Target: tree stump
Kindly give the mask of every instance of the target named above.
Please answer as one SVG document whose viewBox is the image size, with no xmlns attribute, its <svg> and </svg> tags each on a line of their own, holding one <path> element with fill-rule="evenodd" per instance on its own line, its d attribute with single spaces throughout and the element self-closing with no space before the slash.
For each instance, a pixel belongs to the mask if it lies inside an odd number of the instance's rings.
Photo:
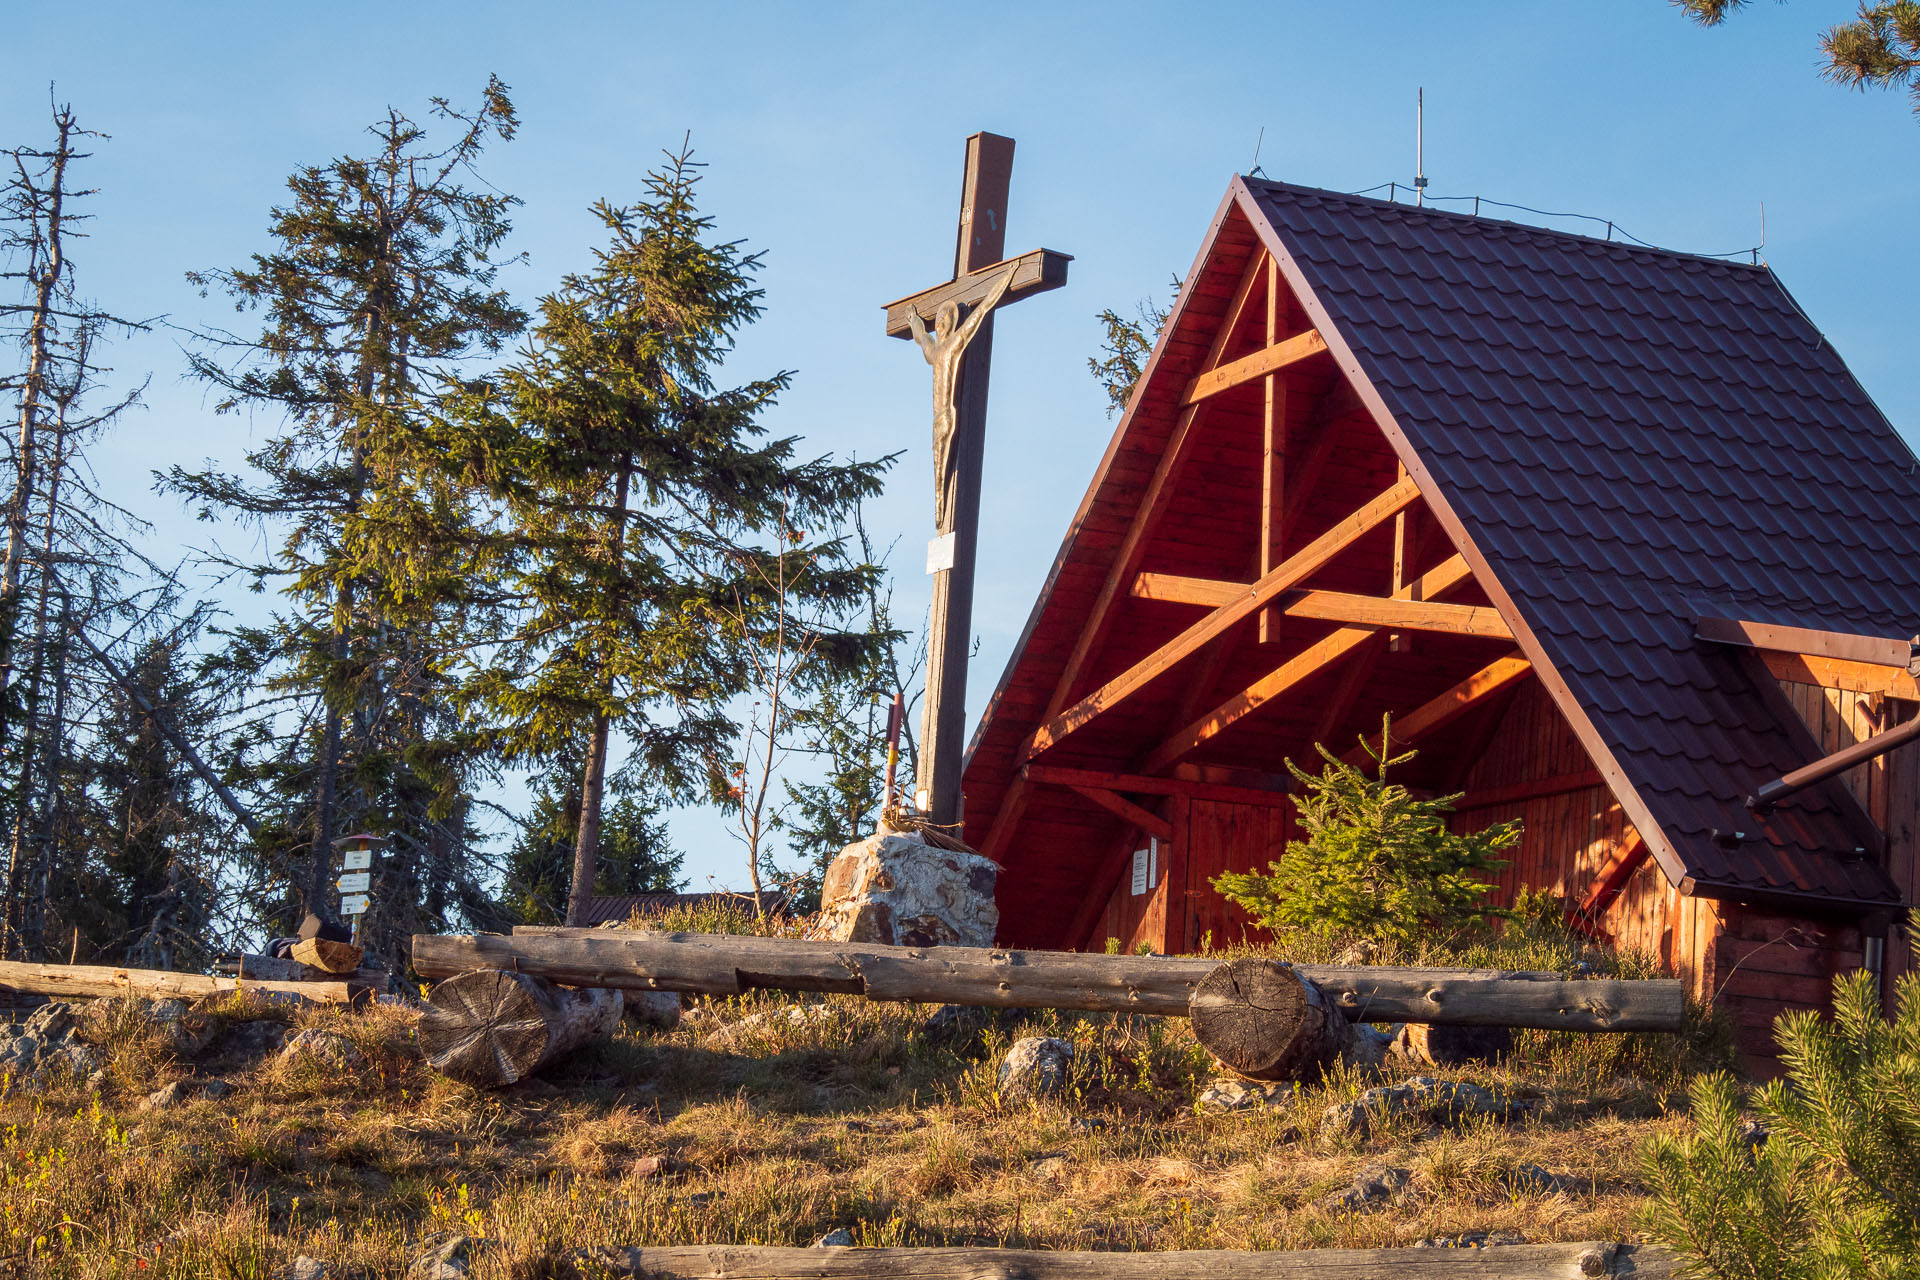
<svg viewBox="0 0 1920 1280">
<path fill-rule="evenodd" d="M 1249 1080 L 1308 1080 L 1338 1060 L 1353 1041 L 1352 1026 L 1313 982 L 1302 977 L 1292 966 L 1271 959 L 1246 957 L 1219 964 L 1196 986 L 1190 1001 L 1190 1015 L 1197 1039 L 1225 1066 Z"/>
<path fill-rule="evenodd" d="M 359 968 L 364 958 L 363 948 L 347 943 L 320 937 L 300 940 L 292 949 L 290 958 L 300 963 L 327 973 L 348 974 Z"/>
<path fill-rule="evenodd" d="M 438 984 L 431 993 L 419 1026 L 419 1039 L 428 1064 L 436 1071 L 481 1087 L 495 1088 L 514 1084 L 586 1044 L 609 1037 L 622 1021 L 623 1001 L 620 991 L 600 988 L 562 989 L 537 976 L 500 970 L 484 970 L 462 974 Z"/>
</svg>

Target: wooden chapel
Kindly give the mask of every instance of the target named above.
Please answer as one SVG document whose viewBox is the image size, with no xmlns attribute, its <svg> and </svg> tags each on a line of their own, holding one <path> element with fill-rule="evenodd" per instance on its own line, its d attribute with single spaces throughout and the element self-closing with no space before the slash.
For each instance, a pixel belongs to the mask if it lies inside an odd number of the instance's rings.
<svg viewBox="0 0 1920 1280">
<path fill-rule="evenodd" d="M 1464 795 L 1455 820 L 1462 830 L 1522 817 L 1525 841 L 1499 881 L 1502 903 L 1522 886 L 1559 895 L 1578 927 L 1656 956 L 1700 995 L 1729 1003 L 1746 1053 L 1765 1055 L 1774 1013 L 1823 1004 L 1834 972 L 1863 965 L 1892 975 L 1909 964 L 1902 908 L 1920 892 L 1920 688 L 1920 463 L 1766 265 L 1700 257 L 1250 178 L 1234 179 L 975 734 L 964 773 L 966 840 L 1000 864 L 1001 942 L 1012 946 L 1187 951 L 1240 939 L 1249 923 L 1208 884 L 1221 870 L 1265 867 L 1298 832 L 1284 760 L 1317 766 L 1316 741 L 1353 758 L 1385 712 L 1418 755 L 1398 780 Z"/>
</svg>

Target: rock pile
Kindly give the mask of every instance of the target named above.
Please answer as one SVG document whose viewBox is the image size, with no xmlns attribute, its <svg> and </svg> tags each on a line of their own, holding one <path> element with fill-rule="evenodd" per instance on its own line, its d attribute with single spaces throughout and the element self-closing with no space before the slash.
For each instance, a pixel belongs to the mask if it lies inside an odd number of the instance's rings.
<svg viewBox="0 0 1920 1280">
<path fill-rule="evenodd" d="M 1393 1085 L 1370 1088 L 1353 1101 L 1331 1105 L 1323 1115 L 1322 1127 L 1365 1135 L 1377 1120 L 1410 1115 L 1431 1123 L 1458 1124 L 1469 1118 L 1484 1116 L 1506 1123 L 1530 1110 L 1530 1104 L 1481 1086 L 1420 1076 Z"/>
<path fill-rule="evenodd" d="M 77 1015 L 73 1006 L 63 1001 L 43 1005 L 22 1024 L 0 1027 L 0 1072 L 10 1077 L 14 1087 L 35 1086 L 58 1074 L 89 1075 L 96 1066 L 92 1051 L 75 1036 Z"/>
<path fill-rule="evenodd" d="M 1066 1090 L 1074 1049 L 1068 1041 L 1053 1037 L 1027 1037 L 1015 1043 L 1004 1058 L 997 1074 L 997 1092 L 1002 1102 L 1014 1105 L 1058 1096 Z"/>
<path fill-rule="evenodd" d="M 933 847 L 918 833 L 889 833 L 862 840 L 845 848 L 829 866 L 822 887 L 822 907 L 810 936 L 821 939 L 918 947 L 945 945 L 991 947 L 997 930 L 999 912 L 993 897 L 998 868 L 992 861 L 972 852 Z"/>
</svg>

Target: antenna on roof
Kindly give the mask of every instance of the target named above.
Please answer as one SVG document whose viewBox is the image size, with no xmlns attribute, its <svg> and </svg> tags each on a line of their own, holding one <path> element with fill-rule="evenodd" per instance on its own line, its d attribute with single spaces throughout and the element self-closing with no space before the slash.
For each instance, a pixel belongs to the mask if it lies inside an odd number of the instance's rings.
<svg viewBox="0 0 1920 1280">
<path fill-rule="evenodd" d="M 1264 126 L 1261 126 L 1256 143 L 1252 166 L 1249 172 L 1249 176 L 1265 176 L 1259 164 L 1259 160 L 1264 138 Z"/>
<path fill-rule="evenodd" d="M 1416 128 L 1416 175 L 1414 185 L 1417 206 L 1424 206 L 1424 191 L 1427 185 L 1427 179 L 1424 173 L 1424 87 L 1417 89 Z"/>
</svg>

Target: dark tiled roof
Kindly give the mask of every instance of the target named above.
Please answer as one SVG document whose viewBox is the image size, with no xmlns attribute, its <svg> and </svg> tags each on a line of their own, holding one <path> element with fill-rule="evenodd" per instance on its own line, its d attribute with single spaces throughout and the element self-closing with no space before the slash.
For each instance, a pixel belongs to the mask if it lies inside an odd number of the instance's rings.
<svg viewBox="0 0 1920 1280">
<path fill-rule="evenodd" d="M 1707 886 L 1875 900 L 1898 899 L 1877 863 L 1849 856 L 1861 837 L 1831 788 L 1794 797 L 1761 823 L 1742 804 L 1756 784 L 1808 762 L 1807 742 L 1777 718 L 1741 658 L 1693 641 L 1693 620 L 1702 613 L 1887 637 L 1920 633 L 1920 465 L 1841 360 L 1768 269 L 1250 179 L 1246 183 L 1283 249 L 1527 626 L 1527 630 L 1690 874 Z M 1731 849 L 1710 839 L 1715 830 L 1750 836 Z"/>
</svg>

